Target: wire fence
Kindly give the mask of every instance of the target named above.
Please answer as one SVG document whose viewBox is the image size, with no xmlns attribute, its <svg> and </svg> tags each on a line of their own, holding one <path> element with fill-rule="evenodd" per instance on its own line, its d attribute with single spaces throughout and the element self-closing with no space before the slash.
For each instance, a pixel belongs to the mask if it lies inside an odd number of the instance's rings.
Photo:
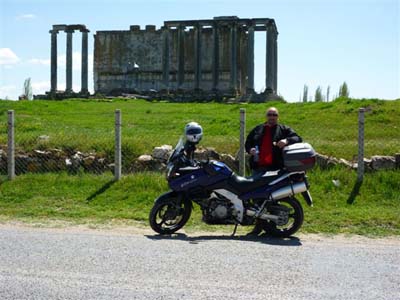
<svg viewBox="0 0 400 300">
<path fill-rule="evenodd" d="M 182 119 L 160 126 L 160 122 L 152 115 L 147 118 L 135 119 L 135 113 L 130 113 L 125 116 L 123 111 L 116 111 L 93 113 L 89 111 L 73 112 L 59 110 L 57 113 L 42 111 L 27 114 L 23 111 L 7 112 L 0 118 L 0 174 L 8 175 L 11 180 L 14 175 L 29 173 L 64 172 L 71 174 L 89 173 L 94 174 L 112 173 L 118 180 L 121 175 L 142 171 L 164 171 L 166 161 L 173 148 L 181 136 L 184 124 Z M 336 148 L 339 153 L 344 153 L 347 163 L 356 165 L 358 158 L 369 157 L 376 154 L 386 154 L 383 164 L 398 167 L 399 156 L 394 154 L 400 150 L 400 139 L 395 138 L 399 134 L 395 128 L 379 129 L 369 128 L 368 119 L 374 117 L 367 109 L 362 112 L 365 119 L 362 128 L 364 138 L 361 149 L 360 136 L 361 130 L 357 121 L 357 113 L 353 113 L 354 118 L 346 121 L 346 131 L 335 131 L 335 128 L 326 128 L 312 131 L 313 126 L 302 130 L 301 135 L 320 152 L 331 154 Z M 258 118 L 253 111 L 247 113 L 242 109 L 237 111 L 236 127 L 234 135 L 225 130 L 217 131 L 219 134 L 206 135 L 202 142 L 203 148 L 196 155 L 201 159 L 211 158 L 223 160 L 243 175 L 245 162 L 244 149 L 244 140 L 246 135 L 253 126 L 252 122 Z M 292 122 L 291 127 L 297 129 L 298 124 Z M 298 115 L 298 122 L 302 122 L 302 116 Z M 214 125 L 223 127 L 223 123 Z"/>
<path fill-rule="evenodd" d="M 54 116 L 41 111 L 38 115 L 9 112 L 2 116 L 0 124 L 0 174 L 7 175 L 12 179 L 14 175 L 29 173 L 66 172 L 72 175 L 83 173 L 102 174 L 108 172 L 113 173 L 118 180 L 121 174 L 127 174 L 139 171 L 161 171 L 165 169 L 167 160 L 174 147 L 182 135 L 184 126 L 171 128 L 170 133 L 166 133 L 161 130 L 146 129 L 146 124 L 135 122 L 128 118 L 124 119 L 123 113 L 118 110 L 102 114 L 86 112 L 78 113 L 67 113 L 61 111 Z M 239 137 L 229 137 L 220 135 L 208 138 L 208 144 L 225 145 L 229 142 L 239 146 Z M 196 156 L 201 159 L 212 158 L 221 158 L 213 149 L 200 148 Z M 142 127 L 141 133 L 135 132 L 138 126 Z M 15 132 L 12 137 L 7 136 L 11 131 Z M 13 171 L 7 170 L 11 164 Z M 13 149 L 9 148 L 10 141 Z"/>
</svg>

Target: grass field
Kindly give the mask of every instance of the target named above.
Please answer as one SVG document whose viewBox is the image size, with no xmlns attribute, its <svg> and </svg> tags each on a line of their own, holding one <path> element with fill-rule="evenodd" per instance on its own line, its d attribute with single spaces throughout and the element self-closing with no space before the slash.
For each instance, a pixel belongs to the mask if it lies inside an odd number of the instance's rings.
<svg viewBox="0 0 400 300">
<path fill-rule="evenodd" d="M 122 223 L 134 220 L 147 222 L 147 217 L 155 198 L 168 189 L 163 174 L 155 173 L 142 173 L 126 176 L 120 182 L 112 182 L 112 174 L 71 176 L 63 173 L 61 174 L 29 174 L 20 176 L 14 181 L 7 181 L 3 180 L 0 184 L 0 219 L 29 221 L 52 220 L 63 220 L 79 224 L 100 224 L 109 222 L 113 219 Z M 314 199 L 314 208 L 307 207 L 301 198 L 305 211 L 305 223 L 301 232 L 316 233 L 347 233 L 373 236 L 400 235 L 400 171 L 386 171 L 366 174 L 365 180 L 353 205 L 346 204 L 355 183 L 355 173 L 342 168 L 337 168 L 329 171 L 316 169 L 309 173 L 312 195 Z M 188 225 L 191 230 L 200 229 L 200 230 L 221 229 L 221 227 L 201 225 L 200 209 L 196 206 L 195 212 Z M 337 188 L 331 180 L 339 180 L 340 184 Z"/>
<path fill-rule="evenodd" d="M 205 134 L 202 145 L 214 147 L 221 152 L 235 154 L 238 148 L 239 122 L 239 109 L 245 106 L 247 114 L 247 130 L 264 121 L 264 110 L 271 105 L 277 106 L 281 113 L 281 122 L 292 127 L 320 153 L 351 159 L 357 152 L 357 113 L 359 106 L 368 108 L 365 119 L 366 155 L 391 155 L 400 152 L 400 100 L 393 101 L 340 99 L 329 103 L 284 103 L 250 104 L 186 103 L 180 104 L 117 99 L 113 100 L 26 101 L 20 102 L 0 101 L 0 146 L 6 144 L 6 111 L 14 108 L 16 115 L 16 134 L 17 148 L 26 150 L 56 147 L 70 150 L 95 151 L 112 157 L 114 141 L 114 109 L 121 109 L 123 117 L 123 152 L 125 156 L 134 157 L 151 151 L 153 147 L 163 144 L 175 144 L 186 122 L 194 120 L 200 122 L 204 128 Z M 64 220 L 76 223 L 103 224 L 113 220 L 124 222 L 130 220 L 145 221 L 153 202 L 157 196 L 167 190 L 164 174 L 154 173 L 140 173 L 123 177 L 120 182 L 113 182 L 111 174 L 94 175 L 82 174 L 72 176 L 64 173 L 28 174 L 19 176 L 11 182 L 0 176 L 0 220 Z M 353 189 L 356 176 L 354 172 L 343 168 L 322 171 L 317 168 L 309 173 L 315 205 L 314 209 L 305 207 L 305 222 L 302 232 L 349 233 L 369 235 L 400 235 L 400 174 L 399 170 L 368 173 L 354 204 L 348 206 L 347 201 Z M 199 208 L 189 224 L 189 228 L 210 229 L 201 225 Z M 51 138 L 46 143 L 37 138 L 41 135 L 47 135 Z M 340 186 L 335 186 L 331 180 L 340 180 Z"/>
<path fill-rule="evenodd" d="M 153 103 L 140 100 L 116 100 L 81 100 L 59 101 L 0 101 L 0 144 L 6 144 L 6 111 L 14 108 L 16 115 L 16 134 L 17 146 L 21 149 L 56 147 L 65 149 L 85 151 L 93 150 L 111 156 L 113 152 L 113 143 L 114 109 L 121 109 L 123 118 L 123 154 L 130 157 L 136 157 L 144 153 L 149 153 L 153 147 L 163 144 L 175 144 L 186 123 L 193 120 L 198 121 L 204 128 L 205 133 L 202 145 L 214 147 L 221 152 L 235 154 L 239 146 L 239 108 L 244 107 L 247 113 L 247 131 L 264 121 L 264 111 L 270 105 L 277 106 L 281 113 L 281 122 L 293 128 L 320 153 L 351 159 L 357 152 L 357 112 L 359 107 L 367 107 L 365 126 L 366 147 L 365 156 L 378 155 L 392 155 L 400 150 L 400 100 L 392 101 L 370 100 L 354 100 L 342 99 L 327 103 L 283 103 L 249 104 L 187 103 Z M 47 135 L 51 138 L 46 143 L 37 138 L 42 135 Z"/>
</svg>

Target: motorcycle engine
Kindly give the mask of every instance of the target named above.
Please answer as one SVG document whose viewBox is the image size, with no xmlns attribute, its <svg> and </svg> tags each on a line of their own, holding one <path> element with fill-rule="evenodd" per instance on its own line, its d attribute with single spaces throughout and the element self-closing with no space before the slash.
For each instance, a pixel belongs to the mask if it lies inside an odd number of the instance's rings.
<svg viewBox="0 0 400 300">
<path fill-rule="evenodd" d="M 203 219 L 206 223 L 211 224 L 232 224 L 232 203 L 224 199 L 216 197 L 210 197 L 208 200 L 208 207 L 203 210 Z"/>
</svg>

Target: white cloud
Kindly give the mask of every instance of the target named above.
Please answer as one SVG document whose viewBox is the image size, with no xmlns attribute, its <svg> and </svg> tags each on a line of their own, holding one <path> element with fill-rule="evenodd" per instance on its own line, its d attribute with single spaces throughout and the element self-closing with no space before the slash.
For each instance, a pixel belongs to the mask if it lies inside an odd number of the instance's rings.
<svg viewBox="0 0 400 300">
<path fill-rule="evenodd" d="M 0 48 L 0 65 L 12 65 L 18 63 L 20 60 L 16 54 L 9 48 Z"/>
<path fill-rule="evenodd" d="M 7 97 L 11 99 L 14 98 L 17 93 L 17 87 L 14 85 L 7 85 L 3 86 L 0 86 L 0 99 L 4 99 Z"/>
<path fill-rule="evenodd" d="M 45 92 L 50 90 L 50 81 L 36 81 L 38 82 L 33 81 L 31 82 L 32 90 L 32 91 L 34 95 L 39 94 L 44 94 Z"/>
<path fill-rule="evenodd" d="M 36 15 L 32 14 L 22 14 L 20 15 L 19 15 L 15 18 L 18 20 L 26 20 L 35 19 L 36 17 Z"/>
<path fill-rule="evenodd" d="M 36 58 L 33 58 L 28 60 L 28 61 L 30 64 L 41 65 L 46 65 L 46 66 L 50 65 L 50 59 L 44 59 Z"/>
</svg>

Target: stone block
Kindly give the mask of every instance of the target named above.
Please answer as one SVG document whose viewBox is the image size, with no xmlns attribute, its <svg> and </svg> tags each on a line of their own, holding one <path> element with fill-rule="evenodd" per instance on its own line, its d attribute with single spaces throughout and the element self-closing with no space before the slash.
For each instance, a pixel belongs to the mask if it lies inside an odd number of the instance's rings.
<svg viewBox="0 0 400 300">
<path fill-rule="evenodd" d="M 165 165 L 165 164 L 155 159 L 150 155 L 140 155 L 134 163 L 133 167 L 133 171 L 135 172 L 148 171 L 164 171 L 166 166 Z"/>
<path fill-rule="evenodd" d="M 396 168 L 400 168 L 400 153 L 396 153 L 394 157 L 395 157 L 395 160 Z"/>
<path fill-rule="evenodd" d="M 371 159 L 371 166 L 373 170 L 383 170 L 394 169 L 396 168 L 396 164 L 395 157 L 393 156 L 372 156 Z"/>
<path fill-rule="evenodd" d="M 155 147 L 152 152 L 152 157 L 163 162 L 166 162 L 171 154 L 173 150 L 172 146 L 170 145 L 163 145 L 159 147 Z"/>
</svg>

